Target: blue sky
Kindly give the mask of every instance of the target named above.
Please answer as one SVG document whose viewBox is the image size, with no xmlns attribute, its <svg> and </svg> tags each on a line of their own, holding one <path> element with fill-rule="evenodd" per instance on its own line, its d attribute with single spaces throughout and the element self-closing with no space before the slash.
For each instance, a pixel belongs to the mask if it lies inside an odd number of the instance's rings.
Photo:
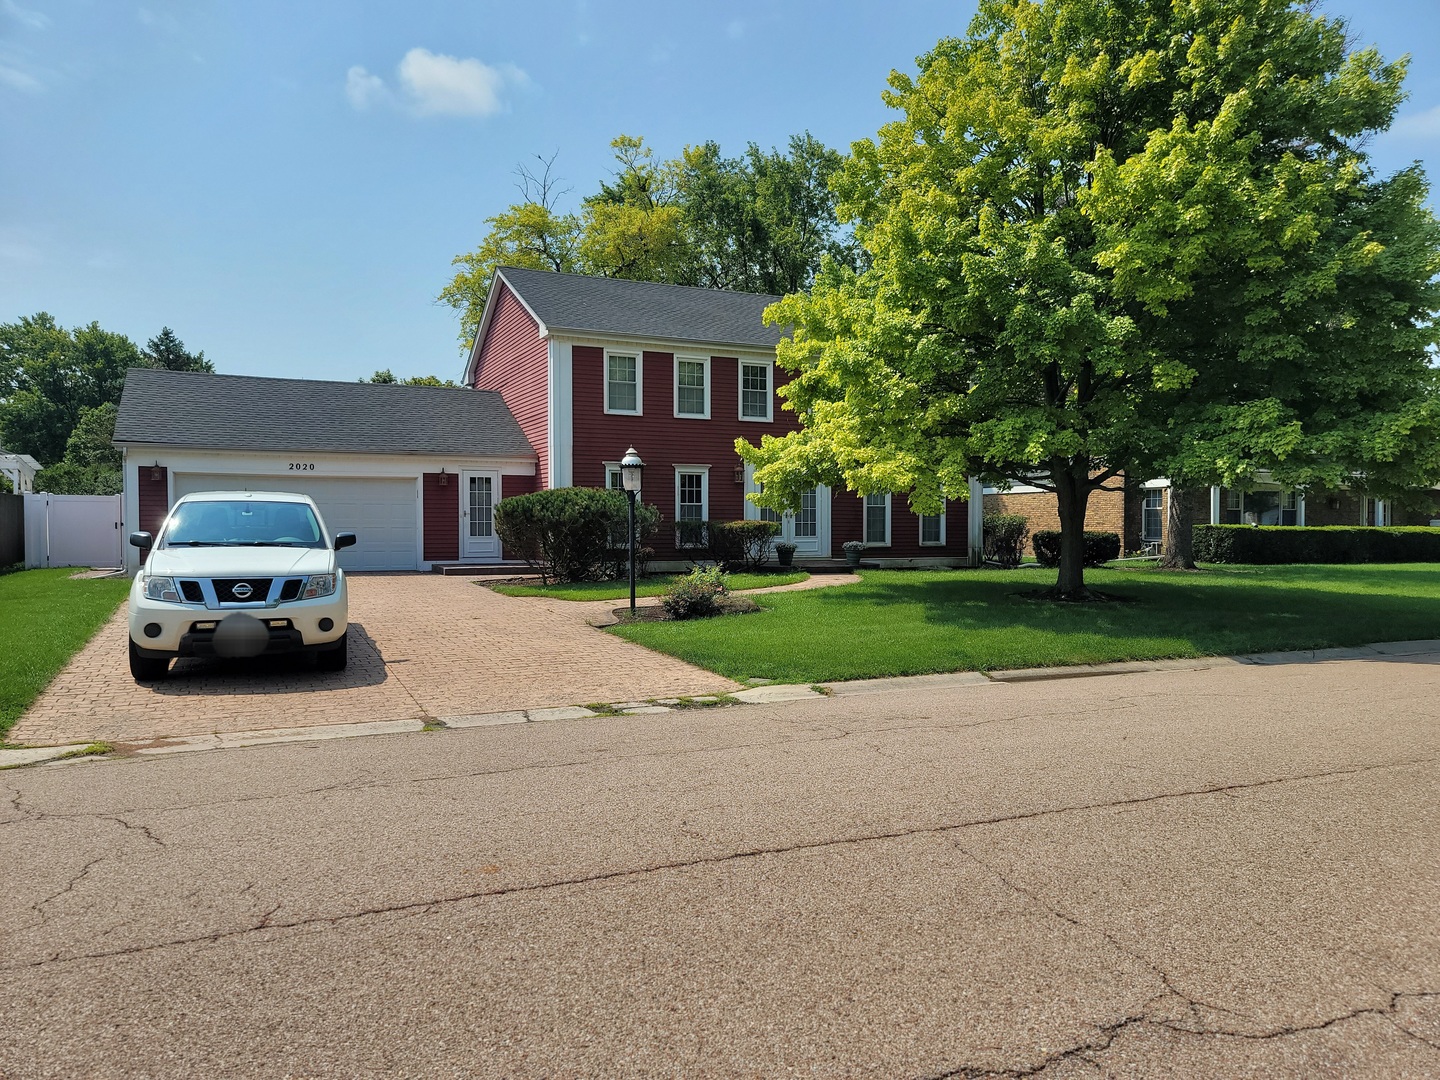
<svg viewBox="0 0 1440 1080">
<path fill-rule="evenodd" d="M 940 36 L 964 33 L 974 2 L 627 3 L 357 2 L 270 0 L 0 0 L 0 322 L 45 309 L 69 326 L 95 320 L 142 342 L 166 324 L 225 372 L 351 379 L 388 366 L 398 374 L 459 375 L 455 315 L 432 300 L 451 275 L 450 258 L 479 242 L 486 217 L 513 201 L 515 164 L 559 150 L 556 169 L 578 197 L 595 189 L 610 167 L 608 141 L 619 133 L 643 135 L 662 157 L 711 138 L 733 155 L 751 140 L 769 148 L 806 129 L 833 147 L 870 135 L 889 117 L 879 97 L 890 69 L 907 70 Z M 1398 125 L 1371 147 L 1377 167 L 1386 173 L 1417 159 L 1440 181 L 1440 0 L 1326 0 L 1325 9 L 1350 21 L 1357 43 L 1377 45 L 1388 58 L 1411 53 L 1410 93 Z"/>
</svg>

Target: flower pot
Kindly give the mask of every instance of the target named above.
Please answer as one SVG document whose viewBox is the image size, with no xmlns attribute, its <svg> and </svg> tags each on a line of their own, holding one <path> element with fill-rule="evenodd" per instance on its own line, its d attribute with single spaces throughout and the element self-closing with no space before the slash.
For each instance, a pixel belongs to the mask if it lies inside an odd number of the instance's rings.
<svg viewBox="0 0 1440 1080">
<path fill-rule="evenodd" d="M 848 566 L 853 568 L 859 565 L 861 558 L 862 552 L 858 551 L 846 551 L 845 556 Z"/>
<path fill-rule="evenodd" d="M 794 552 L 786 549 L 777 549 L 776 554 L 778 565 L 782 567 L 790 567 L 793 563 Z"/>
</svg>

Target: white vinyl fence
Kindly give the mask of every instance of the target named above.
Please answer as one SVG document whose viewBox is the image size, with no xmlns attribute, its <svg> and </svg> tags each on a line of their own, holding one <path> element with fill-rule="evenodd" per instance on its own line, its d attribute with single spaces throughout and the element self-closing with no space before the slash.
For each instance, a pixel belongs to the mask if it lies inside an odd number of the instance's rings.
<svg viewBox="0 0 1440 1080">
<path fill-rule="evenodd" d="M 27 568 L 72 566 L 114 568 L 123 566 L 122 496 L 55 495 L 43 494 L 25 494 L 25 564 Z"/>
</svg>

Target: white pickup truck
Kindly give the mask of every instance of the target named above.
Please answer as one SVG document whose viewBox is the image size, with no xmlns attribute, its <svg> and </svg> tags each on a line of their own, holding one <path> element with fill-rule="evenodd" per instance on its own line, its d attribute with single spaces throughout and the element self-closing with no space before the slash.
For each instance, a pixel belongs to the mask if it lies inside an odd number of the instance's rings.
<svg viewBox="0 0 1440 1080">
<path fill-rule="evenodd" d="M 313 652 L 321 670 L 341 671 L 347 664 L 348 599 L 344 572 L 337 565 L 336 552 L 357 542 L 355 534 L 343 532 L 329 538 L 316 505 L 309 497 L 295 493 L 232 491 L 188 494 L 174 504 L 155 538 L 143 531 L 130 534 L 130 544 L 149 553 L 132 586 L 129 599 L 129 661 L 132 675 L 138 683 L 165 678 L 172 658 L 183 656 L 243 657 L 302 651 Z"/>
</svg>

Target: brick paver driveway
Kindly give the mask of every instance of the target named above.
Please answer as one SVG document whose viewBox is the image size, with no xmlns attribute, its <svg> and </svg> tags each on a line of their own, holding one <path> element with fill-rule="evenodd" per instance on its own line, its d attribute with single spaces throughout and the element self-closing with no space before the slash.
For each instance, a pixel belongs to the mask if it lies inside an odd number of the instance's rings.
<svg viewBox="0 0 1440 1080">
<path fill-rule="evenodd" d="M 584 605 L 502 596 L 462 578 L 422 574 L 351 576 L 351 657 L 345 673 L 317 673 L 303 657 L 238 664 L 192 658 L 175 663 L 169 679 L 151 686 L 136 685 L 128 674 L 124 606 L 51 685 L 11 733 L 15 741 L 41 744 L 97 739 L 130 745 L 180 735 L 410 718 L 439 718 L 512 709 L 720 692 L 738 688 L 726 679 L 595 630 L 584 622 Z"/>
</svg>

